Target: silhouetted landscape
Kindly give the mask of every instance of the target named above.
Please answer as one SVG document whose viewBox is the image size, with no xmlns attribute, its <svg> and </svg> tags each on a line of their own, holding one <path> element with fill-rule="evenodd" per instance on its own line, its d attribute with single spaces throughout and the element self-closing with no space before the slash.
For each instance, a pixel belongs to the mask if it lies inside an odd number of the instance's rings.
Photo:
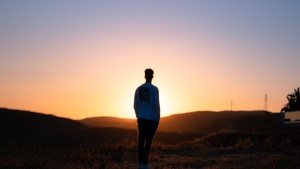
<svg viewBox="0 0 300 169">
<path fill-rule="evenodd" d="M 300 128 L 296 126 L 277 126 L 273 124 L 272 113 L 264 111 L 225 111 L 219 112 L 201 111 L 188 113 L 172 115 L 161 119 L 158 131 L 155 138 L 150 160 L 150 167 L 158 169 L 163 168 L 203 168 L 207 169 L 226 168 L 300 168 Z M 95 117 L 76 121 L 71 119 L 64 118 L 33 112 L 0 108 L 0 169 L 13 168 L 17 169 L 34 168 L 88 169 L 111 168 L 137 168 L 136 151 L 136 139 L 137 135 L 136 120 L 107 117 Z"/>
<path fill-rule="evenodd" d="M 227 111 L 216 112 L 210 111 L 201 111 L 197 112 L 193 112 L 181 114 L 177 114 L 166 117 L 162 117 L 159 126 L 158 131 L 172 132 L 183 133 L 198 133 L 205 134 L 222 130 L 233 129 L 245 129 L 259 127 L 271 126 L 273 123 L 273 118 L 270 112 L 264 111 L 233 111 L 235 112 Z M 79 121 L 89 126 L 100 127 L 112 127 L 132 129 L 136 129 L 136 119 L 125 119 L 109 117 L 95 117 L 93 118 L 87 118 Z"/>
</svg>

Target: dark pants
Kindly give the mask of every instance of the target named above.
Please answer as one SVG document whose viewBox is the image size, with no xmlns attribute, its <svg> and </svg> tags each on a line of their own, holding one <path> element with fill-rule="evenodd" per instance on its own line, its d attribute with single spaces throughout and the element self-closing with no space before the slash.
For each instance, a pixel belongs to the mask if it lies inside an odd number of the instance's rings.
<svg viewBox="0 0 300 169">
<path fill-rule="evenodd" d="M 139 164 L 147 164 L 148 162 L 148 158 L 153 139 L 156 131 L 158 127 L 158 122 L 154 120 L 138 119 L 138 128 L 139 132 L 138 137 L 138 156 Z"/>
</svg>

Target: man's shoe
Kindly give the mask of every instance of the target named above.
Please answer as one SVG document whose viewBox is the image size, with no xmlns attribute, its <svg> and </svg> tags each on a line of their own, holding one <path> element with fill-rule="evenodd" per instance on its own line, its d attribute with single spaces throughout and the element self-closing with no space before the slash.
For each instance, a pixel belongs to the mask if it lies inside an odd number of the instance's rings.
<svg viewBox="0 0 300 169">
<path fill-rule="evenodd" d="M 149 169 L 149 167 L 146 163 L 146 165 L 144 165 L 144 169 Z"/>
<path fill-rule="evenodd" d="M 139 164 L 139 168 L 137 169 L 145 169 L 145 165 L 141 164 Z M 148 168 L 147 167 L 147 169 L 148 169 Z"/>
</svg>

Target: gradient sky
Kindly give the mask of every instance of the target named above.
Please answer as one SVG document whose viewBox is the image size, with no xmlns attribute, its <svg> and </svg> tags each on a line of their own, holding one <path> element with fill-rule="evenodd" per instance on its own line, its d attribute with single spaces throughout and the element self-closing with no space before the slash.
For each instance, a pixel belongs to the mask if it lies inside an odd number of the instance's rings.
<svg viewBox="0 0 300 169">
<path fill-rule="evenodd" d="M 97 1 L 55 0 L 48 1 L 32 0 L 20 1 L 0 0 L 0 107 L 30 110 L 75 119 L 98 116 L 112 116 L 134 118 L 133 101 L 135 89 L 144 82 L 144 69 L 151 68 L 155 71 L 153 82 L 160 90 L 161 116 L 192 111 L 205 110 L 221 111 L 231 109 L 231 99 L 233 103 L 233 110 L 263 110 L 264 106 L 266 93 L 268 111 L 277 112 L 287 103 L 286 95 L 293 92 L 294 88 L 300 87 L 300 9 L 300 0 L 259 0 L 245 1 L 235 0 L 179 1 L 175 0 L 169 1 L 154 0 L 150 1 L 130 0 Z"/>
</svg>

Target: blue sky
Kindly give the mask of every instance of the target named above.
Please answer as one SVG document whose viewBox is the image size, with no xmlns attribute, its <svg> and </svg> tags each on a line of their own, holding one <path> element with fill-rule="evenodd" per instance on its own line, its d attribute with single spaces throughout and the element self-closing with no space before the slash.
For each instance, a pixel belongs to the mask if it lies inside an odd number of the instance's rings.
<svg viewBox="0 0 300 169">
<path fill-rule="evenodd" d="M 163 110 L 165 115 L 189 111 L 204 110 L 224 110 L 230 108 L 229 103 L 232 99 L 237 110 L 263 109 L 265 93 L 269 96 L 269 111 L 278 112 L 286 101 L 285 96 L 299 86 L 300 36 L 300 1 L 295 0 L 281 1 L 277 0 L 255 1 L 220 0 L 212 1 L 70 1 L 15 1 L 1 0 L 0 5 L 0 77 L 2 82 L 0 86 L 0 106 L 38 111 L 75 118 L 80 118 L 88 116 L 109 115 L 124 117 L 132 117 L 132 92 L 143 80 L 141 74 L 145 68 L 151 67 L 158 71 L 155 83 L 160 89 L 165 107 Z M 116 113 L 125 110 L 126 114 Z M 123 106 L 111 106 L 118 103 Z M 65 112 L 75 112 L 75 114 Z"/>
</svg>

